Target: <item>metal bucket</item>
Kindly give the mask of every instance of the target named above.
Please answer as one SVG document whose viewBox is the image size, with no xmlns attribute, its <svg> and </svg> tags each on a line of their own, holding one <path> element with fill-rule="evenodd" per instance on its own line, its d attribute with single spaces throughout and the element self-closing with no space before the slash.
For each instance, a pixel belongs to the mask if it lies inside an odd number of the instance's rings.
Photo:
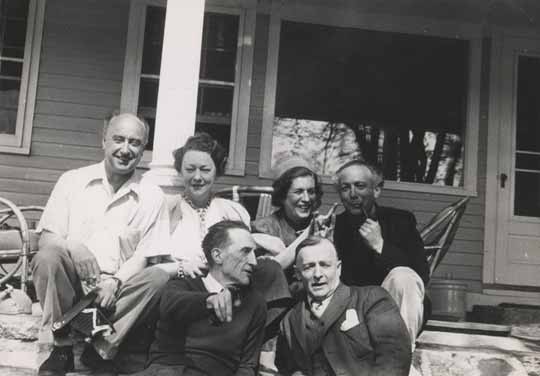
<svg viewBox="0 0 540 376">
<path fill-rule="evenodd" d="M 466 300 L 467 284 L 465 283 L 450 279 L 445 280 L 436 280 L 432 281 L 430 288 L 432 304 L 432 312 L 433 316 L 438 316 L 444 318 L 448 318 L 456 320 L 464 320 L 466 313 Z"/>
</svg>

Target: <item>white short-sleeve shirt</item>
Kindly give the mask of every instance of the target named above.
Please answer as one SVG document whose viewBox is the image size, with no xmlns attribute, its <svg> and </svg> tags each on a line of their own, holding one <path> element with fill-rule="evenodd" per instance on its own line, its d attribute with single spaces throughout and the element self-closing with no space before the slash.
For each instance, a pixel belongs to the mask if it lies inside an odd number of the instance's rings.
<svg viewBox="0 0 540 376">
<path fill-rule="evenodd" d="M 52 192 L 40 221 L 38 231 L 47 230 L 69 240 L 83 243 L 94 254 L 103 273 L 115 274 L 122 264 L 135 254 L 150 257 L 170 254 L 169 231 L 169 217 L 167 205 L 164 195 L 160 188 L 147 182 L 141 182 L 141 177 L 135 175 L 125 182 L 116 193 L 112 192 L 106 177 L 104 162 L 66 172 L 59 179 Z"/>
</svg>

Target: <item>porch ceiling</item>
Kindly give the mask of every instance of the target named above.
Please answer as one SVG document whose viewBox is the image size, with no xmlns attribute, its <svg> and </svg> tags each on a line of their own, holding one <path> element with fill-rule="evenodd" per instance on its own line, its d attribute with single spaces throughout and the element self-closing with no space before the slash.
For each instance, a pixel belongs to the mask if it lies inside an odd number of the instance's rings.
<svg viewBox="0 0 540 376">
<path fill-rule="evenodd" d="M 508 27 L 531 28 L 540 29 L 540 0 L 535 0 L 282 0 L 286 3 L 300 3 L 321 6 L 327 6 L 331 3 L 333 7 L 345 8 L 368 13 L 380 14 L 401 15 L 441 19 L 442 20 L 467 22 Z"/>
</svg>

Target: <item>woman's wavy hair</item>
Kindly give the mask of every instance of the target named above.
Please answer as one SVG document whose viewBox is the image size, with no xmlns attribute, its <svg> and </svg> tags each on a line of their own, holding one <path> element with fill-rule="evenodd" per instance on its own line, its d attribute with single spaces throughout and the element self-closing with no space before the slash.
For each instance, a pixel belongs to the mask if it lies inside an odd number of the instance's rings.
<svg viewBox="0 0 540 376">
<path fill-rule="evenodd" d="M 192 150 L 204 152 L 208 153 L 211 157 L 216 167 L 216 176 L 222 176 L 224 173 L 227 160 L 227 152 L 214 138 L 205 132 L 201 132 L 189 137 L 185 144 L 181 147 L 173 151 L 174 163 L 175 169 L 180 173 L 184 156 L 188 151 Z"/>
<path fill-rule="evenodd" d="M 294 179 L 301 177 L 310 176 L 314 179 L 315 185 L 315 191 L 316 197 L 314 207 L 314 211 L 320 207 L 323 193 L 321 181 L 317 174 L 308 168 L 301 166 L 288 169 L 273 182 L 272 205 L 279 208 L 282 208 L 286 197 Z"/>
</svg>

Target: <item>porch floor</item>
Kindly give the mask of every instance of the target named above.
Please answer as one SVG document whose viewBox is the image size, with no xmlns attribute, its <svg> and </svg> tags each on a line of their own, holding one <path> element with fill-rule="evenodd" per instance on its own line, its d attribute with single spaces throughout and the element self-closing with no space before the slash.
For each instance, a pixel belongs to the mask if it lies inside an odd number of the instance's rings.
<svg viewBox="0 0 540 376">
<path fill-rule="evenodd" d="M 429 329 L 422 333 L 417 342 L 413 363 L 417 371 L 423 376 L 476 376 L 523 375 L 540 376 L 540 342 L 510 337 L 472 334 L 443 332 Z M 20 376 L 35 375 L 37 364 L 41 361 L 37 343 L 37 332 L 40 316 L 36 315 L 0 315 L 0 374 L 8 376 Z M 91 375 L 77 360 L 76 365 L 77 371 L 69 375 Z"/>
</svg>

